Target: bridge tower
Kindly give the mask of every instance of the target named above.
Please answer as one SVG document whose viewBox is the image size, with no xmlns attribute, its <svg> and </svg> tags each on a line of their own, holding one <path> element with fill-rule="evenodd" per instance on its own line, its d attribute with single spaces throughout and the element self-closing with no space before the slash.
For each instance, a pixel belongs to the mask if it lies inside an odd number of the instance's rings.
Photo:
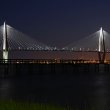
<svg viewBox="0 0 110 110">
<path fill-rule="evenodd" d="M 105 59 L 105 53 L 106 55 L 105 46 L 105 42 L 104 33 L 102 32 L 104 32 L 101 26 L 100 30 L 99 41 L 99 45 L 98 49 L 99 47 L 98 51 L 99 59 L 99 63 L 104 63 Z"/>
<path fill-rule="evenodd" d="M 3 60 L 7 61 L 8 59 L 8 46 L 7 33 L 7 26 L 5 22 L 4 21 L 3 30 Z"/>
</svg>

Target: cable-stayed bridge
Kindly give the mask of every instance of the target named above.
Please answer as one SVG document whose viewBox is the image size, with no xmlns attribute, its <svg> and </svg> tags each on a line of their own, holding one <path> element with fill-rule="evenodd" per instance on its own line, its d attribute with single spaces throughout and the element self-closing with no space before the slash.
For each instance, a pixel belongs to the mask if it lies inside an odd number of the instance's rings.
<svg viewBox="0 0 110 110">
<path fill-rule="evenodd" d="M 69 62 L 79 61 L 90 62 L 98 62 L 103 63 L 110 60 L 110 54 L 109 56 L 110 48 L 110 34 L 105 31 L 101 28 L 100 29 L 100 30 L 96 32 L 91 35 L 73 43 L 61 49 L 54 48 L 46 45 L 35 40 L 12 27 L 8 25 L 4 22 L 4 25 L 0 26 L 0 59 L 6 61 L 6 62 L 11 59 L 20 59 L 18 60 L 22 59 L 26 60 L 33 59 L 35 62 L 35 58 L 38 62 L 39 59 L 43 61 L 41 62 L 44 62 L 51 59 L 51 60 L 55 60 L 52 62 L 60 62 L 64 61 Z"/>
</svg>

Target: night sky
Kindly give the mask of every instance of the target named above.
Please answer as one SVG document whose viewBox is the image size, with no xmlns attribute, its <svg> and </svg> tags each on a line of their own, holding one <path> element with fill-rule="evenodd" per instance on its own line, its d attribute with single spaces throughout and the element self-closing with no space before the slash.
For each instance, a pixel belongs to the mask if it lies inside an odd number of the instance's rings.
<svg viewBox="0 0 110 110">
<path fill-rule="evenodd" d="M 4 20 L 6 20 L 7 24 L 11 25 L 11 26 L 36 39 L 45 44 L 52 46 L 62 47 L 72 43 L 73 42 L 86 36 L 87 36 L 100 29 L 101 25 L 106 31 L 110 32 L 110 0 L 21 0 L 15 1 L 17 0 L 3 0 L 1 1 L 0 2 L 0 24 L 2 25 Z"/>
</svg>

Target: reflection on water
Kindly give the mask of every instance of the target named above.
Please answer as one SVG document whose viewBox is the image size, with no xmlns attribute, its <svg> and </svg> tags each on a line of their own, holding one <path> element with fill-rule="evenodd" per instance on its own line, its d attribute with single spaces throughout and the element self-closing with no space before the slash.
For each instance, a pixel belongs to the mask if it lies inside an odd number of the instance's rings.
<svg viewBox="0 0 110 110">
<path fill-rule="evenodd" d="M 26 101 L 44 103 L 49 103 L 62 106 L 74 108 L 85 109 L 93 108 L 103 110 L 109 110 L 110 106 L 110 75 L 105 74 L 103 73 L 96 75 L 85 74 L 87 75 L 72 75 L 66 74 L 68 75 L 35 75 L 10 78 L 1 79 L 0 82 L 0 98 L 3 99 L 8 99 L 22 101 Z"/>
<path fill-rule="evenodd" d="M 12 87 L 11 81 L 7 80 L 1 80 L 0 83 L 0 97 L 1 99 L 5 99 L 6 98 L 7 99 L 10 95 L 12 91 L 11 90 L 11 85 Z"/>
<path fill-rule="evenodd" d="M 108 98 L 108 94 L 107 96 L 108 89 L 109 87 L 107 83 L 109 82 L 107 78 L 107 75 L 96 75 L 98 76 L 93 76 L 92 79 L 91 84 L 92 88 L 90 89 L 92 89 L 90 93 L 91 96 L 89 100 L 90 100 L 90 104 L 93 104 L 90 106 L 93 106 L 98 109 L 103 110 L 106 108 L 107 108 L 108 104 L 107 106 L 108 100 L 107 102 Z"/>
</svg>

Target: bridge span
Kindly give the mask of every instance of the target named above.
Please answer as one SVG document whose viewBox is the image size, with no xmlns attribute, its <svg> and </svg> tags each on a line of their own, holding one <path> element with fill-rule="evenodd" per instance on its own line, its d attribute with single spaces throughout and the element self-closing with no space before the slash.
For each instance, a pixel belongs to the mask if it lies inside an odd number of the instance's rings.
<svg viewBox="0 0 110 110">
<path fill-rule="evenodd" d="M 4 22 L 4 26 L 3 24 L 0 28 L 0 62 L 3 63 L 43 63 L 43 62 L 48 64 L 49 63 L 110 63 L 110 35 L 105 31 L 104 31 L 101 26 L 100 30 L 94 33 L 88 37 L 84 38 L 81 40 L 72 44 L 61 49 L 57 49 L 56 47 L 51 47 L 41 43 L 24 34 L 23 33 L 18 31 L 12 27 L 8 25 Z"/>
</svg>

